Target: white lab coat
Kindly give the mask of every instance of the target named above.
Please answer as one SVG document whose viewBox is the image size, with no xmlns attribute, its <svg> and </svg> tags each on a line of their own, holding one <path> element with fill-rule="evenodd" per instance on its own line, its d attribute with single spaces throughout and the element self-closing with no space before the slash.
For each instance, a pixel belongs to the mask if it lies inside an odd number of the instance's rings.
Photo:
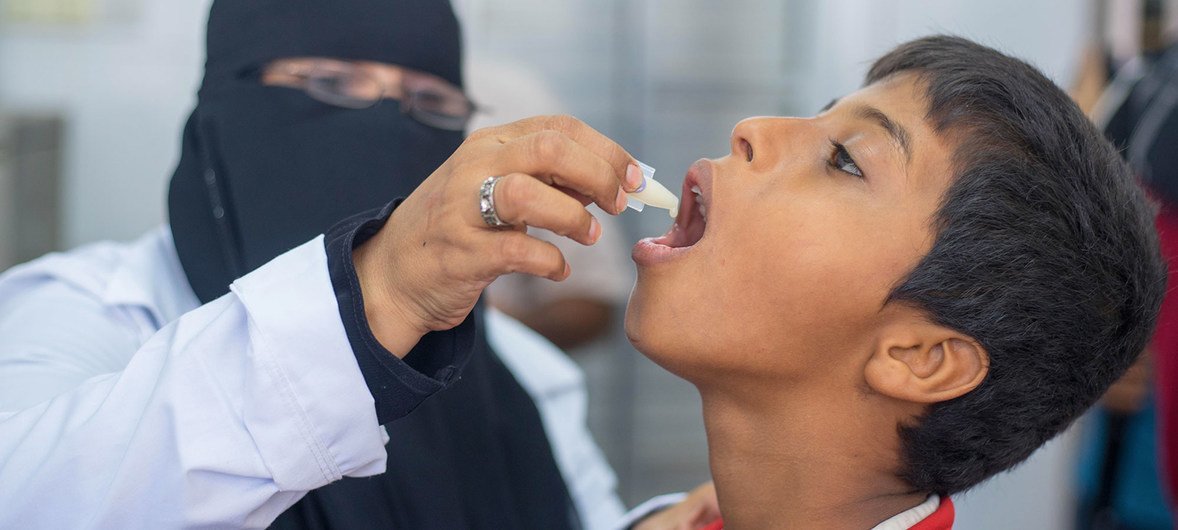
<svg viewBox="0 0 1178 530">
<path fill-rule="evenodd" d="M 0 277 L 0 528 L 263 528 L 308 491 L 347 476 L 369 476 L 385 471 L 387 434 L 377 423 L 372 399 L 349 346 L 330 281 L 322 236 L 294 249 L 234 283 L 230 294 L 201 307 L 189 288 L 167 228 L 161 228 L 130 244 L 100 243 L 17 266 Z M 624 511 L 615 493 L 616 479 L 586 428 L 584 378 L 575 365 L 541 337 L 501 314 L 488 312 L 488 340 L 537 405 L 557 463 L 586 528 L 611 528 Z"/>
</svg>

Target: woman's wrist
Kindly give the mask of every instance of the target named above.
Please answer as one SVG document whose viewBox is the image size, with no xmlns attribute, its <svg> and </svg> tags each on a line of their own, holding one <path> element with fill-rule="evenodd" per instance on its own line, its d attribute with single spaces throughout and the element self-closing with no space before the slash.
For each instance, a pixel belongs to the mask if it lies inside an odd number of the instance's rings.
<svg viewBox="0 0 1178 530">
<path fill-rule="evenodd" d="M 377 244 L 378 235 L 372 239 L 359 245 L 353 251 L 353 260 L 360 285 L 368 327 L 378 342 L 387 350 L 398 358 L 403 358 L 420 340 L 422 336 L 429 331 L 423 320 L 414 316 L 413 312 L 406 310 L 404 302 L 397 296 L 395 286 L 390 284 L 388 280 L 391 275 L 387 273 L 389 261 L 379 255 L 381 250 Z"/>
</svg>

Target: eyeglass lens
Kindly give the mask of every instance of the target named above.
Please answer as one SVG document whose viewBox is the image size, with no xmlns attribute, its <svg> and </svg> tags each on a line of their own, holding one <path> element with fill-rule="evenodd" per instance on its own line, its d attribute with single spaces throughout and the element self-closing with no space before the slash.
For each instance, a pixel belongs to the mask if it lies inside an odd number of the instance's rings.
<svg viewBox="0 0 1178 530">
<path fill-rule="evenodd" d="M 413 118 L 426 125 L 447 130 L 463 130 L 476 108 L 460 89 L 443 80 L 427 74 L 405 71 L 402 82 L 402 109 Z M 306 80 L 305 89 L 310 96 L 325 103 L 346 108 L 360 109 L 374 106 L 388 93 L 378 80 L 357 68 L 314 69 L 303 74 Z"/>
</svg>

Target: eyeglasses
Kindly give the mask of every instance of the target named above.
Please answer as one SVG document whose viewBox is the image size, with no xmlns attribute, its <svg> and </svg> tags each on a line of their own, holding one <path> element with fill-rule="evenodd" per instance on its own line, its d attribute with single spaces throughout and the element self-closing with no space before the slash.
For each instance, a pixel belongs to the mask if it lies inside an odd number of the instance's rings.
<svg viewBox="0 0 1178 530">
<path fill-rule="evenodd" d="M 310 60 L 275 61 L 261 70 L 262 83 L 300 88 L 313 99 L 335 106 L 353 109 L 373 108 L 383 99 L 400 99 L 402 111 L 423 124 L 443 130 L 462 131 L 478 108 L 458 87 L 436 76 L 408 69 L 380 65 L 333 60 Z"/>
</svg>

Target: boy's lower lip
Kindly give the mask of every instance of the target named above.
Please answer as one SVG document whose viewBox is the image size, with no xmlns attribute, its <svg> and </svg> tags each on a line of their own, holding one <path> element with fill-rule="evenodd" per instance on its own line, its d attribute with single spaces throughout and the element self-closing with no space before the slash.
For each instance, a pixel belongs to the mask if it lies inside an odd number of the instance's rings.
<svg viewBox="0 0 1178 530">
<path fill-rule="evenodd" d="M 632 248 L 632 258 L 638 266 L 650 266 L 675 260 L 683 256 L 689 252 L 692 247 L 671 247 L 658 242 L 666 236 L 645 238 L 641 240 Z"/>
</svg>

